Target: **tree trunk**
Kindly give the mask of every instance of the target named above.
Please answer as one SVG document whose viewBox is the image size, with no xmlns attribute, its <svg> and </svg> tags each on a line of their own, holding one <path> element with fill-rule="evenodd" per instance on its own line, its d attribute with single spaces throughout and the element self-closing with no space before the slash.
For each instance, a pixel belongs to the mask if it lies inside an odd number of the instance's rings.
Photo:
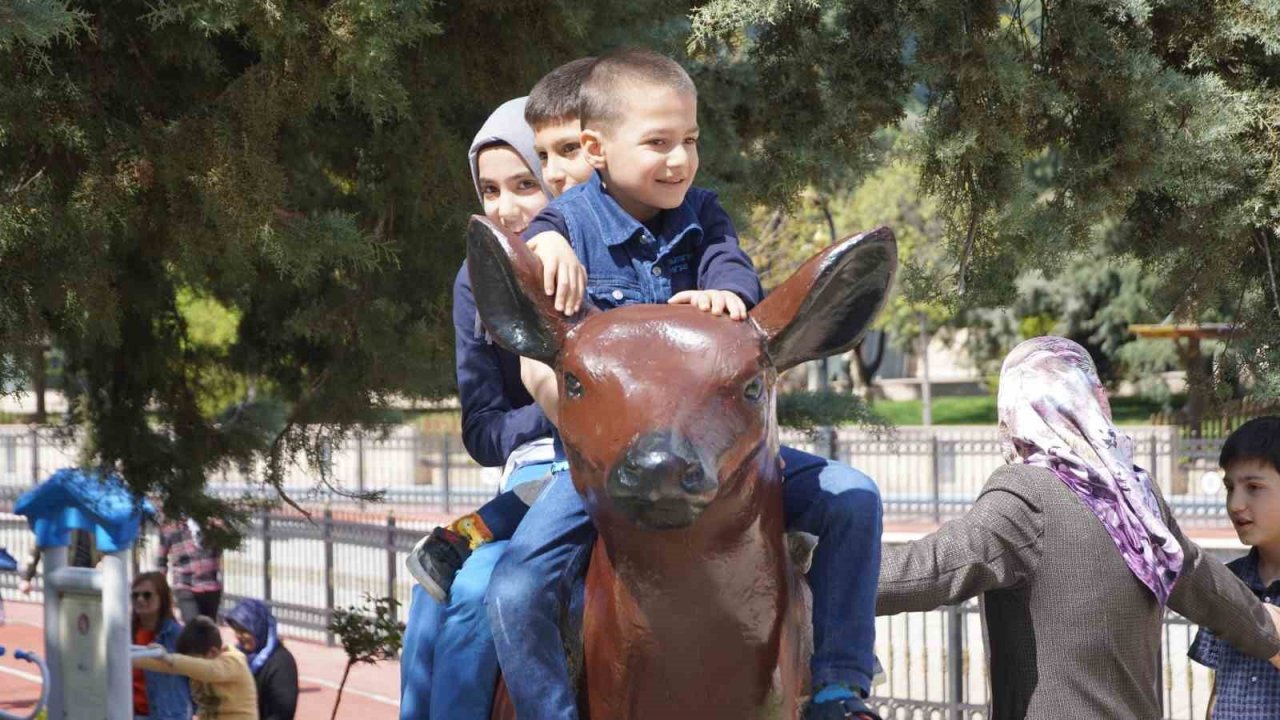
<svg viewBox="0 0 1280 720">
<path fill-rule="evenodd" d="M 336 720 L 337 714 L 345 684 L 347 681 L 350 669 L 354 663 L 349 661 L 344 669 L 344 673 L 340 682 L 331 718 L 331 720 Z"/>
<path fill-rule="evenodd" d="M 36 405 L 34 421 L 38 424 L 43 424 L 46 420 L 45 392 L 47 386 L 44 346 L 42 345 L 34 350 L 32 358 L 32 384 L 35 396 Z"/>
</svg>

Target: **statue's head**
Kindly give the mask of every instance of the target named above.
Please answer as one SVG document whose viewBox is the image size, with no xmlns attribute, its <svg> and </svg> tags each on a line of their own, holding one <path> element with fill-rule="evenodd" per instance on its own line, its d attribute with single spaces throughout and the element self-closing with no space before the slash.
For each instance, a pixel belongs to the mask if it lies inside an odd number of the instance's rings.
<svg viewBox="0 0 1280 720">
<path fill-rule="evenodd" d="M 896 267 L 896 243 L 887 227 L 845 239 L 812 258 L 739 322 L 685 305 L 631 305 L 604 313 L 589 307 L 573 319 L 563 317 L 543 290 L 540 262 L 523 242 L 476 216 L 469 228 L 468 260 L 478 311 L 491 334 L 502 347 L 552 366 L 560 388 L 559 428 L 576 486 L 594 516 L 617 515 L 651 529 L 686 528 L 716 499 L 749 493 L 776 465 L 775 385 L 779 373 L 798 364 L 849 350 L 875 318 L 890 291 Z"/>
</svg>

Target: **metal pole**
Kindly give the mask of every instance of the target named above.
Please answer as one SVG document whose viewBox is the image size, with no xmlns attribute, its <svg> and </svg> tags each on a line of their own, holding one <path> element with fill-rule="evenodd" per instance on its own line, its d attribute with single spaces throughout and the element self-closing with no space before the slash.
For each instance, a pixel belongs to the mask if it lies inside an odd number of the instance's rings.
<svg viewBox="0 0 1280 720">
<path fill-rule="evenodd" d="M 269 605 L 272 599 L 271 565 L 272 561 L 271 540 L 271 520 L 269 511 L 263 511 L 261 519 L 262 562 L 263 582 L 263 601 Z"/>
<path fill-rule="evenodd" d="M 44 606 L 45 660 L 50 669 L 48 691 L 47 718 L 62 720 L 66 714 L 64 703 L 64 691 L 62 679 L 61 640 L 61 594 L 49 580 L 56 571 L 66 567 L 67 563 L 67 547 L 41 547 L 44 564 Z"/>
<path fill-rule="evenodd" d="M 939 441 L 937 435 L 932 433 L 929 440 L 929 453 L 931 472 L 931 476 L 933 519 L 936 524 L 941 524 L 941 502 L 940 498 L 941 484 L 941 462 L 939 448 Z"/>
<path fill-rule="evenodd" d="M 328 625 L 332 617 L 334 609 L 334 580 L 333 576 L 334 564 L 332 533 L 333 526 L 332 513 L 330 507 L 326 506 L 323 513 L 322 535 L 324 544 L 324 569 L 326 644 L 330 647 L 334 646 L 334 636 Z"/>
<path fill-rule="evenodd" d="M 927 352 L 929 343 L 929 334 L 927 330 L 927 315 L 923 312 L 919 312 L 917 316 L 920 324 L 919 345 L 920 360 L 922 413 L 922 425 L 927 426 L 932 426 L 932 391 Z"/>
<path fill-rule="evenodd" d="M 441 453 L 440 462 L 444 500 L 444 513 L 452 516 L 451 503 L 450 453 L 450 435 L 446 433 L 441 435 Z"/>
<path fill-rule="evenodd" d="M 963 615 L 959 605 L 948 606 L 948 685 L 949 689 L 948 716 L 950 720 L 962 720 L 963 716 L 961 705 L 964 701 L 964 662 Z"/>
<path fill-rule="evenodd" d="M 365 489 L 365 444 L 363 432 L 357 435 L 357 492 L 361 499 L 358 502 L 358 506 L 362 511 L 364 508 L 363 496 Z"/>
<path fill-rule="evenodd" d="M 397 565 L 396 558 L 396 520 L 393 511 L 388 513 L 386 520 L 387 529 L 386 540 L 387 597 L 396 598 Z"/>
<path fill-rule="evenodd" d="M 100 568 L 102 580 L 102 607 L 107 656 L 106 660 L 107 698 L 106 717 L 110 720 L 132 720 L 132 680 L 129 590 L 129 574 L 127 551 L 118 551 L 104 555 Z"/>
<path fill-rule="evenodd" d="M 37 425 L 30 425 L 31 453 L 31 482 L 33 486 L 40 483 L 40 465 L 39 456 L 40 448 L 39 435 Z"/>
</svg>

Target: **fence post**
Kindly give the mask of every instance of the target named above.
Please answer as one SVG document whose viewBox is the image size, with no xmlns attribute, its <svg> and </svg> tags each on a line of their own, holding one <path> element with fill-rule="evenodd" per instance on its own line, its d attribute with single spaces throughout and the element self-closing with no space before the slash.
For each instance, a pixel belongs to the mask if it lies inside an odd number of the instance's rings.
<svg viewBox="0 0 1280 720">
<path fill-rule="evenodd" d="M 333 527 L 332 512 L 330 507 L 326 505 L 323 513 L 322 536 L 324 544 L 325 627 L 326 644 L 330 647 L 334 646 L 334 636 L 328 626 L 334 612 L 334 560 L 332 536 Z"/>
<path fill-rule="evenodd" d="M 932 430 L 929 441 L 929 454 L 931 478 L 932 508 L 933 519 L 936 524 L 941 524 L 941 503 L 940 499 L 941 483 L 941 465 L 939 447 L 939 442 L 936 432 Z"/>
<path fill-rule="evenodd" d="M 393 510 L 388 512 L 386 520 L 387 527 L 386 540 L 387 597 L 392 598 L 396 597 L 397 564 L 396 559 L 396 520 Z"/>
<path fill-rule="evenodd" d="M 272 601 L 272 590 L 270 566 L 272 561 L 270 515 L 269 511 L 263 510 L 261 517 L 262 560 L 263 578 L 263 601 L 269 605 Z"/>
<path fill-rule="evenodd" d="M 31 482 L 33 486 L 40 483 L 40 465 L 39 456 L 40 446 L 38 430 L 36 424 L 30 425 L 31 453 Z"/>
<path fill-rule="evenodd" d="M 440 463 L 442 483 L 444 500 L 443 501 L 445 515 L 452 515 L 451 504 L 450 451 L 450 436 L 447 432 L 441 435 L 441 450 Z"/>
<path fill-rule="evenodd" d="M 357 434 L 356 440 L 357 460 L 357 475 L 356 480 L 357 488 L 357 492 L 360 498 L 358 501 L 358 506 L 362 511 L 365 506 L 363 498 L 365 490 L 365 440 L 363 432 Z"/>
<path fill-rule="evenodd" d="M 960 605 L 952 605 L 947 608 L 948 624 L 948 716 L 949 720 L 961 720 L 964 716 L 961 707 L 964 701 L 964 661 L 963 616 Z"/>
</svg>

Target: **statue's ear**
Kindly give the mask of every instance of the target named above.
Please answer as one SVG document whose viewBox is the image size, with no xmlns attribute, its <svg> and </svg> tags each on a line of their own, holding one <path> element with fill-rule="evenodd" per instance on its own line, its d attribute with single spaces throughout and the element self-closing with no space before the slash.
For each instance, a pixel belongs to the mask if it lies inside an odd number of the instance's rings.
<svg viewBox="0 0 1280 720">
<path fill-rule="evenodd" d="M 472 216 L 468 229 L 467 255 L 470 278 L 478 315 L 489 333 L 500 346 L 514 353 L 553 365 L 563 344 L 565 336 L 575 322 L 555 310 L 553 298 L 543 291 L 542 263 L 522 240 L 508 233 L 483 216 Z M 589 303 L 584 302 L 579 319 L 594 309 Z"/>
<path fill-rule="evenodd" d="M 766 335 L 768 351 L 777 369 L 781 371 L 807 361 L 840 353 L 852 348 L 872 323 L 884 304 L 892 287 L 897 267 L 897 248 L 893 233 L 885 226 L 842 240 L 812 258 L 752 310 L 751 317 Z"/>
</svg>

